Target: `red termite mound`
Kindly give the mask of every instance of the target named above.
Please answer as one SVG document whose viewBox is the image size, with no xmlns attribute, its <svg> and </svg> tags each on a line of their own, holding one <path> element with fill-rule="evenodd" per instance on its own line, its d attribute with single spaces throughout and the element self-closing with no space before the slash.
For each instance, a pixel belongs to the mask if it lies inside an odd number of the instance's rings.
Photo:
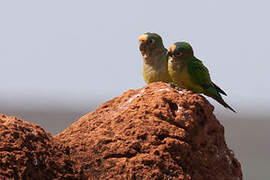
<svg viewBox="0 0 270 180">
<path fill-rule="evenodd" d="M 73 161 L 76 161 L 76 168 L 80 170 L 85 176 L 81 178 L 100 179 L 164 179 L 225 180 L 242 180 L 242 174 L 240 164 L 235 158 L 231 150 L 227 147 L 224 136 L 224 128 L 213 114 L 213 107 L 203 96 L 187 91 L 178 91 L 163 83 L 153 83 L 140 89 L 127 91 L 122 95 L 111 100 L 99 106 L 97 110 L 82 117 L 63 132 L 55 136 L 55 139 L 70 149 L 70 155 Z"/>
<path fill-rule="evenodd" d="M 55 140 L 38 125 L 25 121 L 15 117 L 10 117 L 0 114 L 0 179 L 21 179 L 25 180 L 30 179 L 76 179 L 80 178 L 79 173 L 75 170 L 74 163 L 69 156 L 68 149 L 64 149 L 59 143 L 55 143 Z"/>
</svg>

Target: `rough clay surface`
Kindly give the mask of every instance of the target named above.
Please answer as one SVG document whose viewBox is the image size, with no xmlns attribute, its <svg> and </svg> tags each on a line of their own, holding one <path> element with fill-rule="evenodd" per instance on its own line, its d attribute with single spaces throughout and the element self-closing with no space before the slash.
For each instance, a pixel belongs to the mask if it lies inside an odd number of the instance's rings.
<svg viewBox="0 0 270 180">
<path fill-rule="evenodd" d="M 236 160 L 232 151 L 227 147 L 224 137 L 224 128 L 217 120 L 213 114 L 213 107 L 203 96 L 186 91 L 178 91 L 163 83 L 154 83 L 140 89 L 127 91 L 122 95 L 103 104 L 95 111 L 85 115 L 63 132 L 55 136 L 54 138 L 70 149 L 70 155 L 72 160 L 76 161 L 76 169 L 79 169 L 84 174 L 83 179 L 166 179 L 199 180 L 242 180 L 242 175 L 240 163 Z"/>
<path fill-rule="evenodd" d="M 79 175 L 75 170 L 74 163 L 68 155 L 68 149 L 63 149 L 60 144 L 57 147 L 54 139 L 39 126 L 32 123 L 27 122 L 15 117 L 10 117 L 0 114 L 0 179 L 21 179 L 25 180 L 30 179 L 44 179 L 48 180 L 55 179 L 78 179 Z"/>
</svg>

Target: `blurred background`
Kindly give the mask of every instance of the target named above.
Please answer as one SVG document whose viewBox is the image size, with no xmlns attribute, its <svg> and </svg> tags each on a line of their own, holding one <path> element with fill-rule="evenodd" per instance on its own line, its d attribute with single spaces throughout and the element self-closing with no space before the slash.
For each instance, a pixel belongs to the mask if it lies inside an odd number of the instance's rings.
<svg viewBox="0 0 270 180">
<path fill-rule="evenodd" d="M 9 115 L 14 115 L 29 121 L 37 123 L 53 135 L 62 131 L 83 115 L 93 110 L 101 103 L 120 95 L 126 90 L 140 88 L 146 85 L 142 75 L 142 59 L 138 49 L 138 38 L 142 33 L 150 31 L 159 33 L 163 38 L 166 48 L 176 41 L 185 40 L 192 44 L 196 55 L 209 68 L 213 81 L 225 90 L 229 96 L 224 99 L 239 112 L 235 114 L 208 98 L 215 107 L 215 114 L 225 127 L 225 133 L 228 146 L 234 151 L 237 158 L 242 164 L 244 179 L 250 180 L 257 179 L 268 179 L 270 168 L 270 144 L 269 140 L 270 114 L 269 54 L 270 50 L 269 1 L 236 1 L 230 0 L 219 2 L 214 0 L 194 1 L 169 1 L 159 2 L 151 0 L 147 1 L 138 0 L 134 1 L 78 1 L 64 0 L 26 1 L 0 1 L 0 77 L 1 81 L 0 90 L 0 112 Z"/>
</svg>

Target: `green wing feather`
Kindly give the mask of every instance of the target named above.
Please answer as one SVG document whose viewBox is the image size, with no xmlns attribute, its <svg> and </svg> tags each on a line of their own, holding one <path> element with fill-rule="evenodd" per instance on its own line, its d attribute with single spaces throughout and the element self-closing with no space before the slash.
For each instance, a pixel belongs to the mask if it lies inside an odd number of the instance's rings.
<svg viewBox="0 0 270 180">
<path fill-rule="evenodd" d="M 201 61 L 195 58 L 191 60 L 187 63 L 188 71 L 189 75 L 190 73 L 191 79 L 194 83 L 203 87 L 206 86 L 213 87 L 213 85 L 211 81 L 208 69 L 205 67 Z"/>
<path fill-rule="evenodd" d="M 208 69 L 205 67 L 201 61 L 195 58 L 194 59 L 189 61 L 188 66 L 188 73 L 190 74 L 191 78 L 192 81 L 197 85 L 201 86 L 205 91 L 204 93 L 217 101 L 225 107 L 228 108 L 234 112 L 237 112 L 232 108 L 224 101 L 219 93 L 225 94 L 226 96 L 226 93 L 217 86 L 211 81 Z"/>
<path fill-rule="evenodd" d="M 214 83 L 211 81 L 208 69 L 203 65 L 202 61 L 199 60 L 195 58 L 191 61 L 190 60 L 189 69 L 189 73 L 191 74 L 192 80 L 195 83 L 202 86 L 205 90 L 206 89 L 210 87 L 211 87 L 215 88 L 217 92 L 222 94 L 227 95 L 223 90 Z"/>
</svg>

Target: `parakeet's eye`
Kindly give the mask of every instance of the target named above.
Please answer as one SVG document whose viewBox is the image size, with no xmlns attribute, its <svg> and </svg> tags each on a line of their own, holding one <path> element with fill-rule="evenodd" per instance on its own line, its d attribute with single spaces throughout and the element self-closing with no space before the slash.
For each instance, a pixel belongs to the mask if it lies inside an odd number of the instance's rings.
<svg viewBox="0 0 270 180">
<path fill-rule="evenodd" d="M 150 39 L 149 42 L 150 44 L 154 44 L 155 40 L 154 39 Z"/>
<path fill-rule="evenodd" d="M 182 52 L 178 52 L 174 55 L 178 56 L 182 56 Z"/>
</svg>

